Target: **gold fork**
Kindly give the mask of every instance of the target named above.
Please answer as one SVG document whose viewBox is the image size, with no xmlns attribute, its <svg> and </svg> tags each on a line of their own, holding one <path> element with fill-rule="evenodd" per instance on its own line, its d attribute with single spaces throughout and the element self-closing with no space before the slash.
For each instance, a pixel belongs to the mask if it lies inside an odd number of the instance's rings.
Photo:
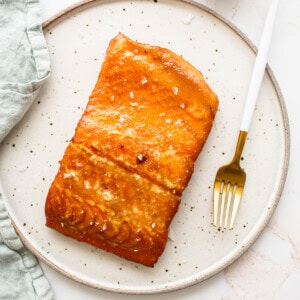
<svg viewBox="0 0 300 300">
<path fill-rule="evenodd" d="M 240 161 L 253 113 L 267 63 L 267 59 L 273 28 L 278 6 L 278 0 L 273 0 L 270 6 L 264 27 L 251 79 L 250 83 L 242 120 L 238 139 L 234 156 L 231 162 L 224 166 L 220 167 L 216 175 L 214 186 L 213 217 L 213 225 L 225 229 L 229 224 L 229 229 L 232 229 L 240 203 L 246 180 L 246 174 L 240 166 Z"/>
</svg>

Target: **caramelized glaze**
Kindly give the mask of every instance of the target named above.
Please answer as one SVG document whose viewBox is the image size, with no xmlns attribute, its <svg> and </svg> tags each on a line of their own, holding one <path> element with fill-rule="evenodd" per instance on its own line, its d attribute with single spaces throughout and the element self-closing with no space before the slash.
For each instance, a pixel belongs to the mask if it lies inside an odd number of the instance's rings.
<svg viewBox="0 0 300 300">
<path fill-rule="evenodd" d="M 64 234 L 144 265 L 151 266 L 158 260 L 166 245 L 169 226 L 178 208 L 183 190 L 186 188 L 193 171 L 194 163 L 206 140 L 211 128 L 218 104 L 217 97 L 207 84 L 199 71 L 182 58 L 167 49 L 135 42 L 120 33 L 110 43 L 99 76 L 84 113 L 77 126 L 74 137 L 68 146 L 60 164 L 60 168 L 49 190 L 45 206 L 46 218 L 46 225 Z"/>
</svg>

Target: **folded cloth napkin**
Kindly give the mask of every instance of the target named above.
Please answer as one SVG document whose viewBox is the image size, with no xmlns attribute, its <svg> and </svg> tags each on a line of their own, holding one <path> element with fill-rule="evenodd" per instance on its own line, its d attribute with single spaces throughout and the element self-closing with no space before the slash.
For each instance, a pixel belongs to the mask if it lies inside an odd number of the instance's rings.
<svg viewBox="0 0 300 300">
<path fill-rule="evenodd" d="M 39 0 L 0 0 L 0 142 L 23 116 L 35 98 L 43 82 L 49 75 L 50 65 L 47 47 L 42 31 L 39 12 Z M 12 225 L 5 206 L 6 199 L 0 190 L 0 299 L 8 300 L 13 299 L 53 299 L 53 292 L 35 256 L 24 246 Z"/>
</svg>

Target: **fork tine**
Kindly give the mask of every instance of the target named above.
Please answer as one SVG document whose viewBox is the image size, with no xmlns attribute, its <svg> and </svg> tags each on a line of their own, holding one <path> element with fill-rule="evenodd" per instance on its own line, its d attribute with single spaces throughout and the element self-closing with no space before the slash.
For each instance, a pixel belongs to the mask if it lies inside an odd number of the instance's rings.
<svg viewBox="0 0 300 300">
<path fill-rule="evenodd" d="M 214 186 L 214 196 L 213 219 L 213 225 L 217 227 L 227 229 L 225 228 L 233 229 L 233 227 L 241 199 L 243 190 L 243 187 L 236 184 L 227 183 L 222 180 L 216 180 Z"/>
<path fill-rule="evenodd" d="M 224 229 L 226 229 L 227 228 L 228 220 L 230 209 L 231 205 L 232 207 L 232 201 L 234 204 L 234 201 L 236 185 L 234 185 L 228 182 L 229 190 L 227 198 L 226 209 L 224 225 Z"/>
<path fill-rule="evenodd" d="M 239 186 L 237 186 L 235 192 L 235 198 L 233 204 L 232 212 L 231 217 L 229 229 L 231 229 L 233 228 L 233 224 L 235 220 L 239 206 L 242 195 L 243 189 L 243 187 Z"/>
<path fill-rule="evenodd" d="M 223 226 L 224 212 L 225 205 L 227 201 L 228 197 L 229 190 L 228 189 L 228 183 L 226 184 L 223 182 L 222 181 L 223 187 L 221 197 L 221 204 L 219 220 L 219 225 L 222 229 Z"/>
<path fill-rule="evenodd" d="M 220 202 L 220 198 L 222 194 L 222 183 L 220 181 L 216 181 L 215 183 L 214 190 L 214 205 L 213 224 L 215 226 L 217 226 L 218 220 L 218 214 Z"/>
</svg>

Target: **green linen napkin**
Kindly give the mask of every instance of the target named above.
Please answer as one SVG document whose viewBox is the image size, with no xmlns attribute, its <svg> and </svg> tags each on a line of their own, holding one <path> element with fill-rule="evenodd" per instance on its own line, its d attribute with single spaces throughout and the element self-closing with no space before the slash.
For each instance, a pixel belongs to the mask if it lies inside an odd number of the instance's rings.
<svg viewBox="0 0 300 300">
<path fill-rule="evenodd" d="M 35 98 L 44 80 L 49 76 L 50 64 L 47 47 L 42 31 L 39 10 L 39 0 L 0 0 L 0 142 L 21 119 Z M 12 225 L 5 206 L 5 202 L 10 200 L 4 198 L 3 192 L 0 191 L 0 299 L 10 300 L 25 299 L 54 299 L 53 292 L 36 258 L 23 244 Z"/>
</svg>

